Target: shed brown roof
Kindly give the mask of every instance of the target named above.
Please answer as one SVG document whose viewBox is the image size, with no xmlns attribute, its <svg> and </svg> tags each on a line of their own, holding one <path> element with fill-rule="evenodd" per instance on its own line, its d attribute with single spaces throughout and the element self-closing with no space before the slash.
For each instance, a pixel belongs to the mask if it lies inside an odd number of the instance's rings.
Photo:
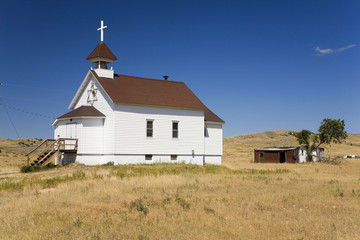
<svg viewBox="0 0 360 240">
<path fill-rule="evenodd" d="M 116 56 L 115 56 L 103 41 L 101 41 L 97 46 L 86 59 L 88 60 L 99 57 L 113 60 L 117 60 Z"/>
<path fill-rule="evenodd" d="M 163 80 L 151 79 L 131 76 L 116 74 L 114 74 L 114 79 L 108 78 L 100 77 L 92 70 L 93 74 L 99 82 L 114 103 L 120 103 L 137 104 L 170 107 L 175 107 L 193 109 L 203 110 L 205 114 L 205 121 L 225 123 L 224 121 L 206 107 L 194 93 L 182 82 Z"/>
<path fill-rule="evenodd" d="M 57 118 L 57 119 L 61 119 L 79 117 L 105 117 L 105 115 L 103 114 L 93 106 L 80 106 L 80 107 L 73 110 Z"/>
</svg>

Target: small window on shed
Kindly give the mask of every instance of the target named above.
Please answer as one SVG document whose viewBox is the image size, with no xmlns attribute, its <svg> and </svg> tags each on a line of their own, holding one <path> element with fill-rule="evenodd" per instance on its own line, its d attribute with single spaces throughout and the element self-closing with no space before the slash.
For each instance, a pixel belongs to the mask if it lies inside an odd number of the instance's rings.
<svg viewBox="0 0 360 240">
<path fill-rule="evenodd" d="M 171 160 L 177 160 L 177 155 L 171 155 Z"/>
<path fill-rule="evenodd" d="M 152 155 L 145 155 L 145 160 L 152 160 Z"/>
</svg>

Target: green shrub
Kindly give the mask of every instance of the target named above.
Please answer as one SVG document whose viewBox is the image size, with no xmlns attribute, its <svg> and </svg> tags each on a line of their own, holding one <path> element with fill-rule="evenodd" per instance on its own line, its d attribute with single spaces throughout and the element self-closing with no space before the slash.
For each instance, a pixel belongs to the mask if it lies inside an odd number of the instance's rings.
<svg viewBox="0 0 360 240">
<path fill-rule="evenodd" d="M 74 224 L 75 226 L 80 228 L 83 223 L 80 219 L 79 216 L 74 222 Z"/>
<path fill-rule="evenodd" d="M 190 209 L 190 203 L 189 203 L 184 199 L 180 197 L 178 193 L 176 193 L 175 198 L 176 201 L 182 208 L 186 210 Z"/>
<path fill-rule="evenodd" d="M 110 161 L 104 164 L 101 165 L 103 166 L 114 166 L 114 162 L 112 161 Z"/>
<path fill-rule="evenodd" d="M 21 166 L 20 171 L 20 172 L 25 173 L 32 172 L 33 170 L 32 166 Z"/>
<path fill-rule="evenodd" d="M 205 212 L 213 214 L 215 213 L 215 210 L 211 208 L 204 206 L 204 208 Z"/>
<path fill-rule="evenodd" d="M 42 171 L 54 168 L 57 166 L 51 163 L 47 164 L 49 165 L 43 166 L 37 166 L 39 165 L 31 166 L 21 166 L 20 168 L 20 172 L 24 173 L 35 172 Z"/>
<path fill-rule="evenodd" d="M 58 167 L 55 165 L 56 164 L 50 163 L 48 164 L 42 168 L 44 168 L 47 169 L 45 168 L 50 169 Z"/>
<path fill-rule="evenodd" d="M 141 197 L 140 199 L 134 200 L 136 201 L 131 201 L 130 206 L 130 208 L 131 210 L 135 208 L 137 211 L 142 212 L 145 214 L 143 215 L 147 215 L 149 211 L 147 207 L 143 204 Z"/>
</svg>

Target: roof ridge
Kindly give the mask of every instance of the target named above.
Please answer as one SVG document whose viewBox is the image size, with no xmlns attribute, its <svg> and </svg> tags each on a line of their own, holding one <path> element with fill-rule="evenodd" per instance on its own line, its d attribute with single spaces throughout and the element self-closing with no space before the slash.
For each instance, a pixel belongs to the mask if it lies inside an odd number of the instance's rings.
<svg viewBox="0 0 360 240">
<path fill-rule="evenodd" d="M 165 82 L 181 83 L 185 83 L 181 81 L 166 80 L 160 79 L 156 79 L 143 77 L 133 76 L 129 75 L 121 74 L 114 73 L 114 77 L 115 75 L 120 76 L 122 76 L 136 78 L 148 80 L 158 81 Z"/>
<path fill-rule="evenodd" d="M 204 111 L 205 121 L 210 123 L 213 122 L 226 123 L 207 107 L 190 89 L 185 82 L 155 79 L 133 76 L 122 74 L 115 74 L 114 79 L 110 78 L 99 77 L 94 70 L 90 70 L 91 74 L 95 77 L 113 103 L 125 103 L 165 107 L 171 107 L 200 110 Z M 132 78 L 141 81 L 131 81 Z M 131 94 L 127 94 L 126 90 L 131 92 Z M 139 95 L 139 87 L 141 91 Z M 166 85 L 162 86 L 159 85 Z"/>
</svg>

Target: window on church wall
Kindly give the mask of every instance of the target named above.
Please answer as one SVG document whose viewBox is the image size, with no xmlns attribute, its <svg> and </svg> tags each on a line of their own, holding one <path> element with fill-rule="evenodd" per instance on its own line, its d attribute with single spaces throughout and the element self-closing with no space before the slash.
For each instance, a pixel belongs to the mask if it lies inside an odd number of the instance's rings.
<svg viewBox="0 0 360 240">
<path fill-rule="evenodd" d="M 178 138 L 178 133 L 179 129 L 178 128 L 179 124 L 178 123 L 180 122 L 174 121 L 173 120 L 172 127 L 172 137 L 174 138 Z"/>
<path fill-rule="evenodd" d="M 153 137 L 153 120 L 147 120 L 146 127 L 146 136 L 149 137 Z"/>
<path fill-rule="evenodd" d="M 149 155 L 145 155 L 145 160 L 152 160 L 152 155 L 148 154 Z"/>
</svg>

